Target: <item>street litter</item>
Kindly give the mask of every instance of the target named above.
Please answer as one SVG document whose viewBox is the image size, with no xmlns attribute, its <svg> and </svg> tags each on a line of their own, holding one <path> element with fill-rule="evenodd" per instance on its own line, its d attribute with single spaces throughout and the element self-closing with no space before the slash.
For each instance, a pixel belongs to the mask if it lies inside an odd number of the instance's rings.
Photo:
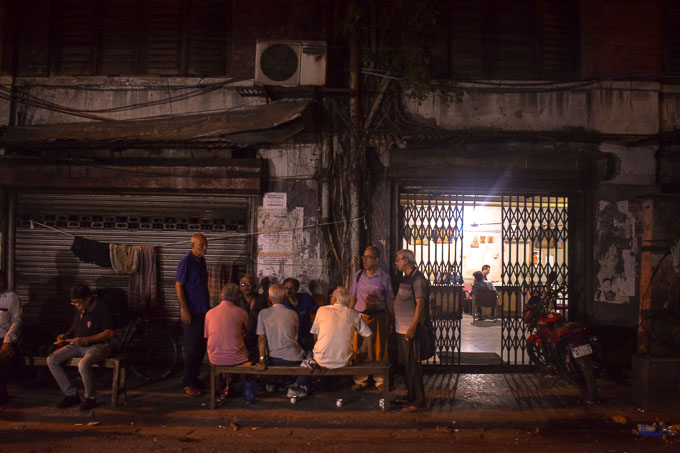
<svg viewBox="0 0 680 453">
<path fill-rule="evenodd" d="M 638 424 L 634 430 L 633 428 L 633 433 L 637 435 L 649 437 L 671 437 L 680 434 L 680 424 L 667 425 L 665 422 L 657 419 L 655 423 L 649 424 Z"/>
<path fill-rule="evenodd" d="M 88 426 L 97 426 L 101 424 L 101 422 L 97 421 L 92 421 L 87 423 Z"/>
<path fill-rule="evenodd" d="M 622 424 L 626 424 L 628 423 L 628 419 L 627 421 L 626 417 L 620 415 L 616 415 L 612 417 L 612 419 L 615 423 Z"/>
<path fill-rule="evenodd" d="M 233 431 L 235 431 L 239 430 L 239 426 L 237 424 L 233 423 L 232 424 L 231 422 L 230 427 Z"/>
<path fill-rule="evenodd" d="M 453 432 L 453 429 L 445 426 L 436 426 L 436 432 L 440 432 L 449 433 Z"/>
</svg>

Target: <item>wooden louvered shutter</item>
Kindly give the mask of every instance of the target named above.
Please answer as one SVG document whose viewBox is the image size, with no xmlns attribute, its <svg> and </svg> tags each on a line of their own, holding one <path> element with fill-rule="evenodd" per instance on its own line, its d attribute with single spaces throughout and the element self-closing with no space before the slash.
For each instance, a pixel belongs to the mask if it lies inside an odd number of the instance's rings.
<svg viewBox="0 0 680 453">
<path fill-rule="evenodd" d="M 675 1 L 667 1 L 666 24 L 666 51 L 664 69 L 664 73 L 668 75 L 680 75 L 680 4 Z"/>
<path fill-rule="evenodd" d="M 450 17 L 450 72 L 453 77 L 469 79 L 482 78 L 484 74 L 484 51 L 483 6 L 480 0 L 456 0 L 451 2 Z"/>
<path fill-rule="evenodd" d="M 13 35 L 6 35 L 7 40 L 16 35 L 17 39 L 13 44 L 17 46 L 16 53 L 18 75 L 27 76 L 44 76 L 49 74 L 50 38 L 50 0 L 38 0 L 31 2 L 22 2 L 16 3 L 16 13 L 19 19 L 14 23 L 6 22 L 7 31 Z M 6 48 L 4 57 L 7 72 L 12 72 L 13 52 Z M 9 12 L 9 8 L 5 13 Z"/>
<path fill-rule="evenodd" d="M 533 78 L 535 74 L 534 62 L 535 34 L 533 1 L 522 0 L 508 2 L 500 1 L 496 5 L 497 17 L 497 24 L 496 33 L 497 39 L 496 56 L 495 60 L 496 64 L 495 73 L 498 78 L 511 79 Z"/>
<path fill-rule="evenodd" d="M 580 51 L 579 36 L 579 15 L 577 2 L 573 0 L 539 0 L 537 6 L 537 19 L 539 28 L 540 40 L 537 50 L 538 64 L 538 76 L 546 79 L 563 79 L 572 77 L 578 72 Z"/>
<path fill-rule="evenodd" d="M 188 19 L 186 23 L 186 34 L 187 72 L 191 74 L 208 75 L 226 75 L 226 54 L 227 20 L 227 12 L 224 0 L 196 0 L 191 2 L 191 6 L 188 12 Z"/>
<path fill-rule="evenodd" d="M 101 48 L 97 73 L 104 75 L 136 74 L 140 72 L 140 60 L 140 41 L 139 36 L 142 31 L 140 24 L 138 7 L 139 1 L 135 0 L 110 0 L 106 3 L 102 20 L 103 26 L 101 38 Z"/>
<path fill-rule="evenodd" d="M 145 49 L 146 53 L 146 64 L 145 73 L 150 74 L 181 74 L 180 55 L 179 51 L 181 44 L 180 28 L 182 13 L 181 0 L 149 0 L 146 2 L 147 8 L 147 32 Z"/>
<path fill-rule="evenodd" d="M 97 15 L 96 10 L 99 3 L 89 0 L 61 0 L 56 3 L 55 13 L 56 21 L 55 41 L 57 53 L 53 62 L 53 72 L 57 74 L 72 75 L 91 75 L 96 73 L 96 55 L 97 41 L 95 33 L 95 27 Z"/>
</svg>

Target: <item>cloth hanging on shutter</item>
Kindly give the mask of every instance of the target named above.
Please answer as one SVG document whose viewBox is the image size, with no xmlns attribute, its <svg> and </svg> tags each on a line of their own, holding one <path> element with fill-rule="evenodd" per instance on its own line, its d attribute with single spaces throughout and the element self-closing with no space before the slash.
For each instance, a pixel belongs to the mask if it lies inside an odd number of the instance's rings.
<svg viewBox="0 0 680 453">
<path fill-rule="evenodd" d="M 141 247 L 142 246 L 134 246 L 115 244 L 110 244 L 109 248 L 111 265 L 117 274 L 131 274 L 137 272 Z"/>
<path fill-rule="evenodd" d="M 156 258 L 156 247 L 152 246 L 140 246 L 138 269 L 136 273 L 130 274 L 128 290 L 129 306 L 138 312 L 147 312 L 157 305 L 158 299 L 158 280 Z"/>
<path fill-rule="evenodd" d="M 221 301 L 221 291 L 225 284 L 230 283 L 236 283 L 238 280 L 238 264 L 229 264 L 220 263 L 216 264 L 207 264 L 208 276 L 208 287 L 210 295 L 210 301 L 211 307 L 217 306 Z"/>
<path fill-rule="evenodd" d="M 101 267 L 112 267 L 110 257 L 109 244 L 91 240 L 79 236 L 75 236 L 71 248 L 71 250 L 78 259 L 83 262 L 95 264 Z"/>
</svg>

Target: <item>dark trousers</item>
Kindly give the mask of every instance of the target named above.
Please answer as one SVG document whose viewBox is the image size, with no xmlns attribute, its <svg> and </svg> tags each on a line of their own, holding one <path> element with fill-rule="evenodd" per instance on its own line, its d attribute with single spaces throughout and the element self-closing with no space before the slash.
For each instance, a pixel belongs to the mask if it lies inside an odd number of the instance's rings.
<svg viewBox="0 0 680 453">
<path fill-rule="evenodd" d="M 6 389 L 9 377 L 11 372 L 18 369 L 21 364 L 21 358 L 18 349 L 14 346 L 13 346 L 15 353 L 13 357 L 10 357 L 6 355 L 0 355 L 0 404 L 4 403 L 7 399 L 7 389 Z M 2 345 L 4 338 L 0 338 L 0 345 Z"/>
<path fill-rule="evenodd" d="M 420 345 L 417 337 L 408 342 L 404 334 L 398 334 L 399 359 L 404 369 L 404 379 L 407 390 L 407 400 L 415 406 L 422 407 L 425 405 L 425 397 L 422 368 L 419 361 L 420 353 Z"/>
<path fill-rule="evenodd" d="M 191 314 L 191 323 L 188 325 L 182 324 L 183 330 L 184 366 L 184 386 L 198 386 L 198 378 L 206 351 L 207 342 L 204 336 L 205 313 L 202 314 Z"/>
<path fill-rule="evenodd" d="M 291 361 L 280 358 L 274 357 L 269 357 L 269 362 L 271 365 L 292 366 L 299 366 L 302 361 Z M 309 387 L 314 378 L 310 375 L 301 375 L 295 379 L 294 383 L 300 386 Z M 282 376 L 272 376 L 275 378 L 282 378 Z"/>
</svg>

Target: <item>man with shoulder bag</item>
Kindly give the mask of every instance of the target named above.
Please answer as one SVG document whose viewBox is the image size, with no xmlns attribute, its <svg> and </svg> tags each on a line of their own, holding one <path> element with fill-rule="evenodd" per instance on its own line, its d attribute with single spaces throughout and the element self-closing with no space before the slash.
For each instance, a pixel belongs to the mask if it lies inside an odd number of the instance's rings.
<svg viewBox="0 0 680 453">
<path fill-rule="evenodd" d="M 423 358 L 421 354 L 421 343 L 418 334 L 418 330 L 423 328 L 426 317 L 427 292 L 428 282 L 421 272 L 416 269 L 415 262 L 415 257 L 412 251 L 403 249 L 397 252 L 396 265 L 397 269 L 404 274 L 394 301 L 395 329 L 398 335 L 399 361 L 404 368 L 404 378 L 407 390 L 407 399 L 409 404 L 401 411 L 408 412 L 420 411 L 425 408 L 425 396 L 422 369 L 420 362 Z"/>
</svg>

